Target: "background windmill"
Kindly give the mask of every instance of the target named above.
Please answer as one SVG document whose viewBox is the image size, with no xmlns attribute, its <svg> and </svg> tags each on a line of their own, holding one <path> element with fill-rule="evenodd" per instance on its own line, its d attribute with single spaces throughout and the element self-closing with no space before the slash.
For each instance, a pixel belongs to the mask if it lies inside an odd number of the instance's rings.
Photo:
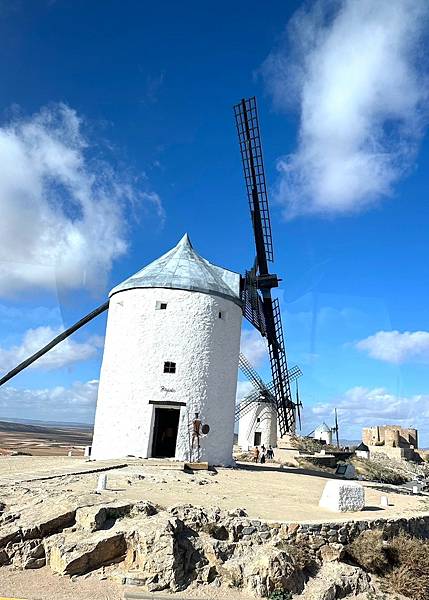
<svg viewBox="0 0 429 600">
<path fill-rule="evenodd" d="M 253 390 L 244 397 L 236 407 L 235 416 L 235 422 L 239 422 L 239 429 L 238 442 L 240 447 L 245 450 L 251 447 L 263 444 L 267 447 L 276 445 L 277 439 L 277 408 L 274 382 L 266 383 L 260 376 L 245 356 L 241 352 L 239 360 L 239 367 L 241 371 L 252 384 Z M 296 380 L 303 374 L 297 365 L 288 370 L 289 382 Z M 298 412 L 298 419 L 301 417 Z M 298 410 L 300 405 L 296 405 Z"/>
<path fill-rule="evenodd" d="M 243 314 L 267 340 L 272 374 L 272 382 L 266 386 L 243 357 L 240 362 L 240 367 L 259 389 L 254 391 L 266 398 L 276 409 L 280 436 L 295 430 L 295 415 L 302 405 L 298 400 L 294 402 L 291 396 L 290 381 L 301 374 L 297 366 L 288 371 L 279 303 L 278 299 L 273 299 L 270 291 L 280 283 L 277 275 L 271 273 L 267 264 L 273 262 L 274 257 L 270 219 L 257 111 L 256 98 L 244 99 L 234 107 L 235 118 L 239 140 L 241 155 L 255 241 L 256 255 L 252 268 L 241 277 L 241 298 L 243 305 Z M 109 308 L 109 300 L 107 300 L 1 378 L 0 385 L 4 384 L 72 334 Z M 247 398 L 242 409 L 251 404 L 251 399 Z"/>
<path fill-rule="evenodd" d="M 332 437 L 335 433 L 337 447 L 340 447 L 339 440 L 339 426 L 338 421 L 337 410 L 335 407 L 334 411 L 335 419 L 335 424 L 333 428 L 329 426 L 324 422 L 322 423 L 312 431 L 305 436 L 308 437 L 314 436 L 315 439 L 320 440 L 327 444 L 332 445 Z"/>
</svg>

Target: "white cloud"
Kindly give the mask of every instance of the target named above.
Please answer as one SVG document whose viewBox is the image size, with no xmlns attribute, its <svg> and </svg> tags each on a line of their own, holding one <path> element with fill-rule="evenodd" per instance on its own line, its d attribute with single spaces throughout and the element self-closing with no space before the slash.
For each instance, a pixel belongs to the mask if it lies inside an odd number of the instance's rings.
<svg viewBox="0 0 429 600">
<path fill-rule="evenodd" d="M 364 387 L 354 387 L 347 391 L 344 395 L 329 403 L 317 404 L 312 407 L 304 408 L 304 412 L 306 425 L 314 427 L 324 420 L 329 424 L 334 425 L 333 411 L 335 406 L 338 410 L 340 439 L 361 440 L 361 431 L 363 427 L 375 425 L 394 424 L 406 427 L 410 426 L 418 428 L 420 435 L 420 446 L 429 445 L 429 394 L 420 394 L 407 397 L 393 394 L 382 388 L 369 389 Z"/>
<path fill-rule="evenodd" d="M 254 367 L 260 366 L 268 355 L 268 350 L 266 340 L 256 329 L 243 329 L 241 335 L 241 341 L 240 350 Z"/>
<path fill-rule="evenodd" d="M 162 219 L 162 208 L 159 197 L 153 192 L 147 193 L 139 190 L 105 162 L 90 158 L 90 146 L 83 133 L 83 121 L 74 110 L 63 104 L 43 109 L 28 119 L 18 119 L 0 128 L 0 206 L 1 210 L 0 229 L 0 296 L 10 296 L 30 287 L 46 289 L 57 285 L 66 290 L 84 287 L 88 289 L 102 289 L 114 260 L 127 251 L 127 234 L 123 207 L 127 201 L 134 207 L 142 202 L 152 204 Z"/>
<path fill-rule="evenodd" d="M 397 364 L 412 361 L 429 364 L 429 332 L 423 331 L 408 332 L 410 331 L 401 332 L 394 330 L 392 331 L 380 331 L 373 335 L 356 343 L 356 346 L 359 350 L 368 352 L 369 356 L 390 363 Z"/>
<path fill-rule="evenodd" d="M 91 336 L 84 342 L 76 342 L 71 337 L 61 342 L 46 354 L 32 364 L 30 368 L 36 368 L 50 370 L 59 368 L 90 359 L 95 356 L 103 345 L 103 338 L 100 336 Z M 2 371 L 5 373 L 36 352 L 58 335 L 63 330 L 54 328 L 47 326 L 42 326 L 36 328 L 27 330 L 23 336 L 22 342 L 18 345 L 7 348 L 0 347 L 0 363 Z"/>
<path fill-rule="evenodd" d="M 24 418 L 55 421 L 62 421 L 93 423 L 98 386 L 98 380 L 92 380 L 87 382 L 76 382 L 69 388 L 59 386 L 49 389 L 18 389 L 10 387 L 0 387 L 0 410 L 4 418 Z"/>
<path fill-rule="evenodd" d="M 278 160 L 279 177 L 278 198 L 285 206 L 288 217 L 308 213 L 331 214 L 351 213 L 365 209 L 392 194 L 393 185 L 410 167 L 423 131 L 427 114 L 427 76 L 422 71 L 425 60 L 422 41 L 427 32 L 429 5 L 425 0 L 358 0 L 317 0 L 309 10 L 299 9 L 289 24 L 283 43 L 269 55 L 262 68 L 264 78 L 277 106 L 286 109 L 292 105 L 299 106 L 300 116 L 299 142 L 296 152 Z"/>
</svg>

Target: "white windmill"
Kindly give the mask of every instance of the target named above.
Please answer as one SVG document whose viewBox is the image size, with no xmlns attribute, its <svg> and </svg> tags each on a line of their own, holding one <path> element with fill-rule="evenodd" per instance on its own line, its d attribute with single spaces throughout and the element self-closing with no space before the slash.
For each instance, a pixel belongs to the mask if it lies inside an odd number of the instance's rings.
<svg viewBox="0 0 429 600">
<path fill-rule="evenodd" d="M 234 410 L 242 314 L 240 296 L 240 275 L 214 265 L 197 255 L 186 234 L 176 247 L 116 287 L 111 291 L 105 344 L 98 395 L 92 453 L 94 459 L 122 457 L 128 455 L 143 457 L 170 457 L 180 460 L 200 459 L 216 465 L 231 465 L 234 421 Z M 202 438 L 193 435 L 195 419 L 210 426 L 210 433 Z"/>
<path fill-rule="evenodd" d="M 272 298 L 271 290 L 279 285 L 278 276 L 270 272 L 268 263 L 273 261 L 273 248 L 258 118 L 255 98 L 241 100 L 234 109 L 255 241 L 256 257 L 252 268 L 242 276 L 212 264 L 198 255 L 186 234 L 177 246 L 112 290 L 109 299 L 0 379 L 1 386 L 77 330 L 107 309 L 109 313 L 97 404 L 92 457 L 97 459 L 123 457 L 130 455 L 146 457 L 160 456 L 178 459 L 204 460 L 214 464 L 231 465 L 235 421 L 257 405 L 248 397 L 235 411 L 235 401 L 241 320 L 244 315 L 267 340 L 273 381 L 261 391 L 260 381 L 257 400 L 269 403 L 270 441 L 277 427 L 280 436 L 294 431 L 297 408 L 302 405 L 292 400 L 279 302 Z"/>
</svg>

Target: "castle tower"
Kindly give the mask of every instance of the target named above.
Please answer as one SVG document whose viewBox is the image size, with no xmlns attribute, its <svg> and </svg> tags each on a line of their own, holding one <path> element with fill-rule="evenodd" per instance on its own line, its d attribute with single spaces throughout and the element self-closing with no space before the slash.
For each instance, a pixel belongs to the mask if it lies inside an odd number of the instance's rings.
<svg viewBox="0 0 429 600">
<path fill-rule="evenodd" d="M 201 460 L 217 465 L 230 465 L 232 461 L 235 400 L 242 314 L 240 298 L 240 275 L 211 264 L 196 253 L 186 234 L 176 247 L 116 287 L 111 290 L 104 352 L 101 370 L 95 421 L 92 455 L 95 459 L 120 458 L 129 455 L 141 457 L 167 457 L 179 460 Z M 196 439 L 192 440 L 196 412 L 200 421 L 210 427 L 210 431 L 200 436 L 200 450 Z"/>
</svg>

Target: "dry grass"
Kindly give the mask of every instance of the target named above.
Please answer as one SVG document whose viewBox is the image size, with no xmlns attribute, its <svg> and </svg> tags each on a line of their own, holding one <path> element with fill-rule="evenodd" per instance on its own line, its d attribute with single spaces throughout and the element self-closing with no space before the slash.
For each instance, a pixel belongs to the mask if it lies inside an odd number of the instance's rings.
<svg viewBox="0 0 429 600">
<path fill-rule="evenodd" d="M 427 600 L 429 597 L 429 582 L 423 578 L 415 576 L 414 570 L 405 564 L 393 570 L 386 578 L 385 581 L 387 589 L 392 590 L 414 600 Z"/>
<path fill-rule="evenodd" d="M 293 447 L 303 452 L 313 453 L 317 453 L 323 449 L 327 451 L 331 450 L 332 451 L 339 450 L 334 446 L 325 444 L 319 440 L 313 438 L 297 436 L 291 436 L 291 443 Z"/>
<path fill-rule="evenodd" d="M 373 530 L 361 533 L 359 537 L 347 547 L 347 553 L 350 558 L 366 571 L 382 576 L 386 591 L 393 591 L 414 600 L 429 600 L 429 541 L 411 537 L 405 534 L 401 534 L 387 541 L 383 540 L 382 532 Z"/>
<path fill-rule="evenodd" d="M 390 565 L 390 559 L 381 532 L 377 530 L 369 530 L 361 533 L 347 548 L 347 553 L 349 557 L 366 571 L 372 573 L 382 575 Z"/>
<path fill-rule="evenodd" d="M 298 456 L 294 458 L 298 464 L 300 468 L 305 469 L 311 471 L 320 472 L 320 471 L 332 474 L 336 473 L 335 472 L 335 468 L 328 467 L 327 465 L 320 462 L 317 457 L 305 456 Z"/>
<path fill-rule="evenodd" d="M 358 475 L 362 476 L 364 480 L 396 485 L 400 485 L 409 480 L 410 476 L 406 476 L 403 468 L 392 466 L 394 461 L 377 460 L 360 458 L 354 457 L 351 462 L 354 466 Z"/>
</svg>

